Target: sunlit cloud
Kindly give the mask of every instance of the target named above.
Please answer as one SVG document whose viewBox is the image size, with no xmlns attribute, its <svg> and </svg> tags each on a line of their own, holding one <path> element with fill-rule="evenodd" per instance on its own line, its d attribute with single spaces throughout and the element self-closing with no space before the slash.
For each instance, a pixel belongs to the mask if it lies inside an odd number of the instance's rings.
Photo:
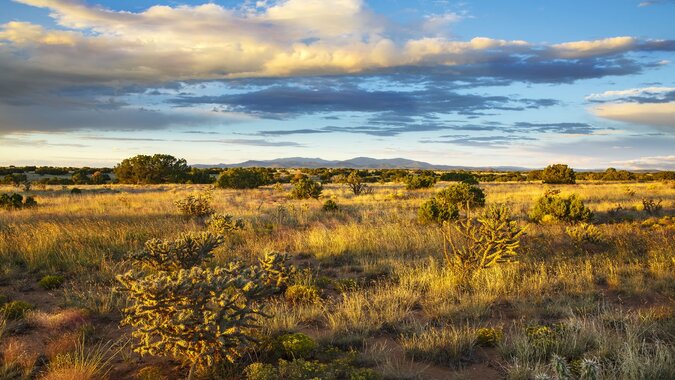
<svg viewBox="0 0 675 380">
<path fill-rule="evenodd" d="M 632 124 L 675 128 L 675 101 L 666 103 L 627 103 L 605 104 L 592 108 L 592 112 L 599 117 Z"/>
</svg>

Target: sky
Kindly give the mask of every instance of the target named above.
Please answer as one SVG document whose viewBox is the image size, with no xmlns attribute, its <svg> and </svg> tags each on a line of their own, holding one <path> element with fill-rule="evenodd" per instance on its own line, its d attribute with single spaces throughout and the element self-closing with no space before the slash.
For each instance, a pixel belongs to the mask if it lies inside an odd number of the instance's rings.
<svg viewBox="0 0 675 380">
<path fill-rule="evenodd" d="M 0 0 L 0 165 L 48 165 L 111 166 L 125 158 L 140 154 L 166 153 L 185 159 L 192 164 L 213 164 L 291 157 L 316 157 L 339 160 L 362 156 L 378 158 L 405 158 L 446 165 L 542 167 L 552 163 L 567 163 L 576 168 L 675 169 L 675 0 L 605 0 L 583 1 L 531 0 L 452 1 L 432 0 L 271 0 L 263 1 Z"/>
</svg>

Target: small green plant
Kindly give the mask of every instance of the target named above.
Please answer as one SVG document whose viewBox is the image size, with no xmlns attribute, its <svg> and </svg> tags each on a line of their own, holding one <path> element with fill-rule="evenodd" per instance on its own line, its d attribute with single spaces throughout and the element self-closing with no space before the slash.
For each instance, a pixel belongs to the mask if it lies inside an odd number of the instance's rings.
<svg viewBox="0 0 675 380">
<path fill-rule="evenodd" d="M 208 232 L 190 233 L 181 234 L 177 240 L 169 241 L 158 239 L 153 239 L 146 242 L 144 251 L 131 254 L 131 258 L 145 267 L 157 270 L 169 270 L 188 269 L 194 267 L 213 257 L 212 251 L 223 243 L 223 238 Z"/>
<path fill-rule="evenodd" d="M 244 225 L 243 220 L 239 219 L 234 219 L 233 216 L 219 213 L 213 213 L 206 224 L 208 230 L 218 235 L 226 235 L 234 231 L 243 229 Z"/>
<path fill-rule="evenodd" d="M 564 197 L 556 193 L 546 193 L 543 197 L 539 198 L 536 202 L 530 213 L 530 218 L 536 222 L 559 221 L 571 223 L 580 222 L 590 222 L 593 218 L 593 213 L 589 208 L 584 205 L 583 201 L 574 194 Z"/>
<path fill-rule="evenodd" d="M 214 211 L 211 205 L 212 196 L 210 192 L 206 192 L 204 193 L 189 195 L 183 199 L 177 200 L 174 203 L 181 213 L 189 217 L 205 217 L 211 215 Z"/>
<path fill-rule="evenodd" d="M 320 303 L 321 299 L 319 289 L 314 286 L 301 285 L 297 284 L 296 285 L 292 285 L 287 288 L 284 294 L 285 299 L 289 302 L 293 304 L 307 304 Z"/>
<path fill-rule="evenodd" d="M 598 361 L 593 359 L 586 358 L 581 361 L 580 375 L 579 378 L 581 380 L 598 380 L 600 377 L 600 365 Z"/>
<path fill-rule="evenodd" d="M 38 285 L 44 289 L 47 290 L 52 290 L 58 288 L 63 284 L 64 280 L 65 280 L 63 276 L 57 275 L 47 275 L 45 276 L 39 280 Z"/>
<path fill-rule="evenodd" d="M 10 194 L 4 194 L 0 195 L 0 208 L 8 210 L 15 210 L 27 208 L 31 208 L 37 206 L 37 202 L 35 201 L 34 197 L 30 196 L 26 196 L 25 199 L 21 194 L 15 193 Z"/>
<path fill-rule="evenodd" d="M 311 198 L 318 199 L 321 194 L 323 189 L 321 184 L 307 177 L 300 177 L 295 183 L 293 188 L 291 192 L 291 197 L 297 199 L 307 199 Z"/>
<path fill-rule="evenodd" d="M 576 225 L 570 226 L 565 228 L 566 233 L 571 239 L 577 243 L 585 243 L 583 242 L 597 243 L 601 242 L 603 238 L 602 232 L 595 226 L 591 224 L 587 223 L 580 223 Z"/>
<path fill-rule="evenodd" d="M 484 347 L 494 347 L 498 345 L 501 341 L 503 337 L 503 331 L 493 328 L 480 328 L 476 330 L 476 345 Z"/>
<path fill-rule="evenodd" d="M 551 361 L 552 366 L 556 375 L 558 380 L 568 380 L 572 377 L 572 373 L 570 367 L 565 358 L 553 353 Z"/>
<path fill-rule="evenodd" d="M 279 374 L 277 370 L 274 365 L 258 362 L 254 362 L 247 366 L 244 370 L 244 374 L 247 380 L 274 380 L 279 378 Z"/>
<path fill-rule="evenodd" d="M 292 333 L 279 336 L 276 340 L 279 347 L 283 352 L 285 357 L 290 359 L 301 358 L 308 358 L 317 347 L 316 342 L 310 337 L 302 333 Z"/>
<path fill-rule="evenodd" d="M 326 212 L 334 212 L 338 210 L 339 208 L 338 204 L 333 200 L 331 199 L 329 199 L 325 201 L 322 207 L 322 210 Z"/>
<path fill-rule="evenodd" d="M 2 313 L 7 320 L 13 320 L 22 319 L 27 311 L 34 309 L 34 307 L 32 304 L 22 301 L 19 300 L 15 301 L 11 301 L 4 304 L 0 309 L 0 313 Z"/>
</svg>

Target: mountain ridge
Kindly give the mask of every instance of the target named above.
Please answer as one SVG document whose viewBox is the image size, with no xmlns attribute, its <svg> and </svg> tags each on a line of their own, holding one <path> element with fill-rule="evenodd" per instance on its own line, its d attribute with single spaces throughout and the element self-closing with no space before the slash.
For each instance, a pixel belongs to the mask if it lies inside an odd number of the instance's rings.
<svg viewBox="0 0 675 380">
<path fill-rule="evenodd" d="M 191 166 L 198 168 L 222 168 L 245 167 L 258 167 L 281 168 L 287 169 L 292 168 L 338 168 L 361 169 L 412 169 L 435 170 L 492 170 L 517 171 L 532 170 L 528 168 L 512 166 L 479 167 L 455 165 L 440 165 L 403 158 L 380 159 L 360 156 L 345 160 L 327 160 L 319 158 L 295 157 L 291 157 L 268 160 L 248 160 L 243 162 L 230 164 L 221 163 L 217 164 L 196 164 Z"/>
</svg>

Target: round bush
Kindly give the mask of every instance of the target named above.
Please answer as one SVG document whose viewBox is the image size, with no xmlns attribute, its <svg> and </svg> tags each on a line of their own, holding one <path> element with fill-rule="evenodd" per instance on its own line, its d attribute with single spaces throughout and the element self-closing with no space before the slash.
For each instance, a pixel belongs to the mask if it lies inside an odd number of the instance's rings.
<svg viewBox="0 0 675 380">
<path fill-rule="evenodd" d="M 64 280 L 64 277 L 59 275 L 46 275 L 38 282 L 39 286 L 46 290 L 50 290 L 55 289 L 59 287 L 63 284 Z"/>
</svg>

